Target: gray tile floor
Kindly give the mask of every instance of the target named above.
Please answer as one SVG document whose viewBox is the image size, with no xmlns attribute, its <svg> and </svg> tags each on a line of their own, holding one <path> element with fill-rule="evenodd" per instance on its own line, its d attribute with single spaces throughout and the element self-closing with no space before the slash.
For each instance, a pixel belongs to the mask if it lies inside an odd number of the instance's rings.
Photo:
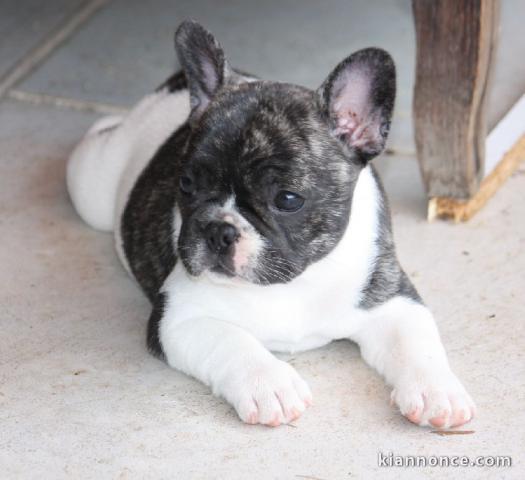
<svg viewBox="0 0 525 480">
<path fill-rule="evenodd" d="M 290 1 L 248 2 L 158 1 L 110 1 L 0 101 L 0 284 L 0 478 L 288 478 L 292 479 L 397 478 L 440 478 L 447 474 L 467 478 L 524 478 L 523 450 L 525 442 L 524 326 L 525 168 L 519 170 L 474 221 L 464 225 L 425 222 L 425 199 L 415 160 L 411 136 L 410 109 L 413 74 L 414 38 L 409 1 Z M 201 20 L 220 37 L 234 64 L 268 77 L 316 86 L 333 65 L 352 50 L 372 43 L 390 49 L 398 64 L 400 91 L 391 146 L 399 153 L 376 159 L 392 202 L 395 232 L 401 261 L 436 315 L 451 361 L 478 403 L 480 415 L 469 427 L 474 434 L 443 438 L 405 422 L 388 404 L 388 388 L 360 359 L 357 347 L 343 341 L 289 359 L 313 387 L 315 406 L 293 427 L 270 428 L 242 426 L 226 403 L 211 396 L 205 387 L 148 356 L 143 345 L 148 304 L 114 256 L 111 236 L 89 230 L 76 216 L 67 197 L 64 182 L 65 159 L 73 146 L 106 104 L 126 107 L 161 81 L 174 67 L 172 40 L 174 26 L 187 15 Z M 0 0 L 0 81 L 21 60 L 89 2 L 63 1 Z M 502 44 L 490 114 L 496 119 L 524 88 L 523 45 L 519 21 L 524 2 L 503 1 Z M 377 451 L 417 455 L 513 455 L 512 469 L 461 469 L 387 470 L 377 467 Z M 60 107 L 54 97 L 73 99 L 72 108 Z"/>
<path fill-rule="evenodd" d="M 38 0 L 11 1 L 1 0 L 0 5 L 0 37 L 2 41 L 0 45 L 0 78 L 12 67 L 31 51 L 38 43 L 45 39 L 48 34 L 58 27 L 67 16 L 76 11 L 83 2 L 79 0 L 56 0 L 45 2 Z"/>
</svg>

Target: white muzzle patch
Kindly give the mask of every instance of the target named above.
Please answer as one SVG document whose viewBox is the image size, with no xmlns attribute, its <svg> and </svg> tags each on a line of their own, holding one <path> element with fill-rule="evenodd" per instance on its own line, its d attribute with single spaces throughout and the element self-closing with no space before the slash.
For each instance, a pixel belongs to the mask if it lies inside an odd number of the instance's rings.
<svg viewBox="0 0 525 480">
<path fill-rule="evenodd" d="M 257 265 L 258 258 L 262 251 L 264 246 L 264 240 L 250 223 L 237 209 L 235 203 L 235 197 L 231 195 L 223 205 L 217 208 L 213 215 L 214 219 L 228 223 L 232 225 L 237 229 L 239 236 L 236 242 L 233 257 L 233 264 L 236 274 L 243 276 L 249 276 L 253 271 Z"/>
</svg>

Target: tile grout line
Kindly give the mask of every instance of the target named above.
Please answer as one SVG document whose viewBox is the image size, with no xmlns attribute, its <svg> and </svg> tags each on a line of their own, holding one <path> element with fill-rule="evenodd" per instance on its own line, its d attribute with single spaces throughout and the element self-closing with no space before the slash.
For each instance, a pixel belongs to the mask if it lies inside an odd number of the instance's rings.
<svg viewBox="0 0 525 480">
<path fill-rule="evenodd" d="M 81 100 L 67 97 L 63 97 L 52 95 L 36 93 L 16 89 L 12 89 L 7 93 L 6 98 L 34 105 L 47 105 L 55 107 L 79 111 L 99 113 L 108 115 L 123 115 L 129 112 L 129 108 L 101 102 Z M 412 157 L 417 155 L 415 151 L 394 146 L 386 148 L 383 154 L 388 156 L 397 155 L 408 156 Z"/>
<path fill-rule="evenodd" d="M 127 113 L 130 109 L 109 104 L 98 102 L 80 100 L 72 98 L 28 92 L 15 89 L 11 89 L 6 96 L 7 98 L 35 105 L 48 105 L 60 108 L 64 108 L 73 110 L 106 114 L 114 114 L 121 115 Z"/>
<path fill-rule="evenodd" d="M 58 27 L 48 35 L 46 39 L 34 48 L 0 79 L 0 99 L 8 92 L 8 90 L 23 79 L 30 73 L 73 33 L 87 20 L 110 0 L 91 0 L 70 16 Z"/>
</svg>

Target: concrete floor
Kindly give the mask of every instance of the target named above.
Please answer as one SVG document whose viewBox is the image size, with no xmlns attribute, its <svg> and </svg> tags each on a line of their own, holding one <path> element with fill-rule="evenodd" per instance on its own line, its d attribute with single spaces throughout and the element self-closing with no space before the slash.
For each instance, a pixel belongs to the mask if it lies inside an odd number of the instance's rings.
<svg viewBox="0 0 525 480">
<path fill-rule="evenodd" d="M 0 103 L 0 275 L 0 478 L 120 478 L 320 479 L 373 478 L 524 478 L 525 412 L 525 338 L 523 293 L 525 288 L 525 167 L 516 172 L 483 211 L 467 224 L 425 223 L 425 198 L 414 157 L 409 118 L 413 38 L 408 2 L 337 2 L 355 14 L 335 15 L 312 1 L 304 12 L 292 1 L 267 2 L 253 16 L 244 2 L 214 12 L 194 3 L 177 1 L 178 14 L 168 15 L 175 2 L 158 0 L 156 9 L 137 1 L 114 1 L 96 13 L 38 68 L 15 84 Z M 64 181 L 65 159 L 76 141 L 107 105 L 127 106 L 171 69 L 171 31 L 182 15 L 200 16 L 233 52 L 234 63 L 268 76 L 315 85 L 345 53 L 370 42 L 390 46 L 400 68 L 400 93 L 391 145 L 397 153 L 376 159 L 392 203 L 395 233 L 401 261 L 437 318 L 450 361 L 479 406 L 479 416 L 467 427 L 473 434 L 441 437 L 406 421 L 388 405 L 389 389 L 361 360 L 356 346 L 345 341 L 288 358 L 311 386 L 316 404 L 294 425 L 275 429 L 242 425 L 231 408 L 202 385 L 148 355 L 143 344 L 149 304 L 116 260 L 110 236 L 92 231 L 79 221 L 68 199 Z M 0 2 L 0 34 L 0 79 L 74 11 L 90 2 L 5 1 Z M 511 455 L 512 468 L 462 468 L 388 469 L 378 466 L 378 452 L 406 455 Z M 271 24 L 277 32 L 295 17 L 301 32 L 264 35 Z M 229 22 L 252 35 L 240 46 Z M 514 64 L 497 75 L 517 84 Z M 56 96 L 83 101 L 62 108 Z M 321 34 L 316 23 L 336 25 Z M 355 28 L 342 29 L 345 15 Z M 16 37 L 21 28 L 31 35 Z M 281 15 L 270 17 L 279 5 Z"/>
</svg>

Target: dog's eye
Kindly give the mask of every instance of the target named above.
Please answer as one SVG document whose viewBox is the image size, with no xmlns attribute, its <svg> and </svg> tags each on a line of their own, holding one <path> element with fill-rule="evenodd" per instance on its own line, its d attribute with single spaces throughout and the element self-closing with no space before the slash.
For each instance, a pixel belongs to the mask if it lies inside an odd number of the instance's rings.
<svg viewBox="0 0 525 480">
<path fill-rule="evenodd" d="M 292 192 L 283 190 L 283 191 L 278 192 L 274 199 L 274 203 L 277 208 L 282 211 L 289 212 L 295 212 L 299 210 L 304 204 L 304 198 L 297 194 Z"/>
<path fill-rule="evenodd" d="M 195 184 L 193 180 L 190 176 L 186 175 L 182 175 L 179 181 L 179 185 L 180 189 L 183 193 L 190 194 L 194 193 L 195 189 Z"/>
</svg>

